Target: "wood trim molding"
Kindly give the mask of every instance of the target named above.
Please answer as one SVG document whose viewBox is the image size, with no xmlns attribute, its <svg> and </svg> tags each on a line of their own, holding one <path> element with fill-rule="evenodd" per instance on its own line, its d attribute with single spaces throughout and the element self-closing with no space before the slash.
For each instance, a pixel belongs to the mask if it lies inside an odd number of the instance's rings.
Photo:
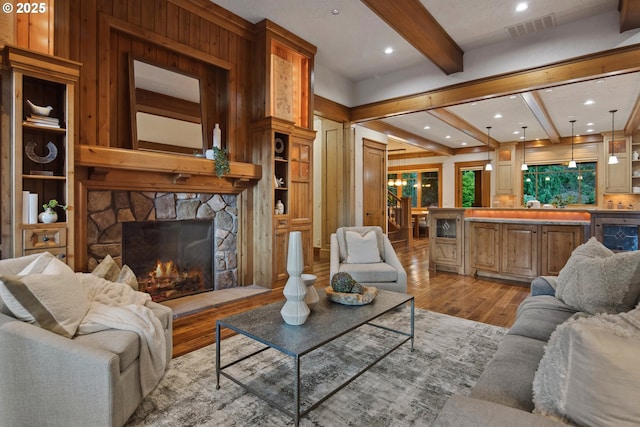
<svg viewBox="0 0 640 427">
<path fill-rule="evenodd" d="M 418 94 L 367 104 L 352 108 L 351 113 L 352 121 L 359 122 L 454 105 L 460 103 L 491 98 L 594 79 L 640 71 L 640 44 L 633 45 L 570 59 L 545 66 L 533 68 L 517 72 L 498 75 L 446 87 Z"/>
<path fill-rule="evenodd" d="M 463 71 L 463 51 L 440 25 L 419 0 L 360 0 L 408 42 L 443 71 L 448 75 Z"/>
<path fill-rule="evenodd" d="M 337 122 L 343 123 L 351 121 L 350 116 L 350 109 L 343 105 L 318 95 L 314 95 L 314 114 L 320 117 Z"/>
<path fill-rule="evenodd" d="M 525 92 L 521 94 L 523 99 L 549 138 L 550 141 L 555 144 L 560 142 L 560 135 L 555 126 L 542 99 L 537 91 L 533 92 Z"/>
<path fill-rule="evenodd" d="M 395 137 L 402 139 L 405 143 L 427 150 L 432 151 L 438 154 L 450 156 L 454 154 L 454 149 L 441 144 L 419 136 L 379 120 L 367 121 L 369 122 L 360 123 L 360 125 L 369 129 Z"/>
<path fill-rule="evenodd" d="M 253 31 L 254 25 L 240 17 L 225 9 L 209 0 L 166 0 L 173 4 L 220 26 L 231 32 L 249 40 L 253 39 L 254 35 Z"/>
<path fill-rule="evenodd" d="M 463 119 L 447 109 L 441 108 L 438 108 L 427 111 L 427 113 L 461 131 L 470 137 L 487 146 L 487 134 L 484 132 L 478 129 Z M 494 149 L 500 147 L 500 142 L 492 138 L 490 139 L 489 146 Z"/>
</svg>

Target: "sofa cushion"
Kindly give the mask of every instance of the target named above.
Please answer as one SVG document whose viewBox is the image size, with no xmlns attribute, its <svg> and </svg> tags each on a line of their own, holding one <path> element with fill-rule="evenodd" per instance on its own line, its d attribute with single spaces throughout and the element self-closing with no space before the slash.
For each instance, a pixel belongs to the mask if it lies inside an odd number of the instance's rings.
<svg viewBox="0 0 640 427">
<path fill-rule="evenodd" d="M 531 283 L 530 288 L 530 292 L 531 296 L 546 295 L 555 296 L 556 292 L 557 280 L 557 276 L 539 276 L 534 279 Z"/>
<path fill-rule="evenodd" d="M 375 232 L 371 230 L 361 233 L 350 230 L 345 230 L 345 240 L 347 256 L 345 262 L 350 264 L 377 263 L 381 262 L 380 253 L 377 244 L 377 238 Z"/>
<path fill-rule="evenodd" d="M 489 401 L 530 412 L 534 407 L 532 400 L 532 384 L 538 364 L 543 354 L 545 342 L 516 335 L 506 335 L 493 358 L 483 372 L 478 381 L 471 391 L 470 396 L 475 398 Z"/>
<path fill-rule="evenodd" d="M 119 366 L 120 372 L 124 371 L 135 361 L 139 358 L 140 350 L 140 339 L 136 332 L 112 329 L 105 330 L 84 335 L 79 335 L 74 338 L 74 341 L 85 346 L 96 348 L 107 351 L 116 355 L 119 357 Z"/>
<path fill-rule="evenodd" d="M 380 258 L 384 261 L 385 260 L 384 247 L 384 235 L 381 227 L 377 226 L 363 226 L 361 227 L 344 227 L 338 228 L 335 234 L 338 241 L 339 255 L 340 262 L 344 262 L 347 258 L 347 246 L 345 237 L 346 231 L 353 231 L 361 234 L 373 230 L 376 236 Z"/>
<path fill-rule="evenodd" d="M 530 296 L 522 302 L 518 308 L 515 322 L 508 332 L 511 335 L 518 335 L 535 339 L 547 342 L 552 333 L 558 325 L 564 322 L 577 312 L 576 310 L 554 297 L 547 295 Z"/>
<path fill-rule="evenodd" d="M 576 248 L 559 274 L 556 296 L 564 302 L 577 310 L 591 314 L 602 313 L 617 313 L 631 310 L 637 303 L 640 292 L 640 251 L 614 253 L 593 238 Z"/>
<path fill-rule="evenodd" d="M 92 270 L 92 274 L 112 282 L 117 282 L 127 284 L 135 290 L 138 290 L 138 280 L 131 268 L 126 265 L 120 267 L 109 254 Z"/>
<path fill-rule="evenodd" d="M 393 282 L 397 281 L 398 277 L 398 271 L 392 266 L 388 264 L 380 262 L 381 263 L 367 264 L 356 264 L 340 265 L 339 271 L 347 271 L 353 278 L 353 279 L 360 283 Z"/>
<path fill-rule="evenodd" d="M 50 253 L 43 253 L 34 260 L 15 276 L 4 276 L 0 278 L 0 295 L 4 303 L 4 309 L 17 319 L 31 323 L 66 337 L 72 337 L 76 332 L 79 325 L 89 308 L 89 302 L 84 288 L 71 268 Z"/>
<path fill-rule="evenodd" d="M 569 421 L 584 426 L 605 426 L 640 425 L 640 407 L 636 398 L 640 385 L 640 369 L 638 369 L 638 356 L 640 352 L 640 307 L 629 312 L 615 315 L 604 314 L 571 320 L 560 326 L 552 336 L 541 361 L 533 383 L 535 412 Z"/>
</svg>

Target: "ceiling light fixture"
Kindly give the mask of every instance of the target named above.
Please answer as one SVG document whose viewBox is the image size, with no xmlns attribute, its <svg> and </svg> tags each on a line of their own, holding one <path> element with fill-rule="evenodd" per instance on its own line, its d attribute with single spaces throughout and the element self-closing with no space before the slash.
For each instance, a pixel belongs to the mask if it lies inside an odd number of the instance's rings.
<svg viewBox="0 0 640 427">
<path fill-rule="evenodd" d="M 336 8 L 335 8 L 331 11 L 332 15 L 336 16 L 334 15 L 338 15 L 340 14 L 340 10 Z"/>
<path fill-rule="evenodd" d="M 573 119 L 571 121 L 570 119 L 571 127 L 571 159 L 568 165 L 568 168 L 577 168 L 577 165 L 574 159 L 574 124 L 577 120 Z"/>
<path fill-rule="evenodd" d="M 618 111 L 614 109 L 609 111 L 611 113 L 612 117 L 612 126 L 611 139 L 609 143 L 610 147 L 610 151 L 611 153 L 608 160 L 608 164 L 619 164 L 618 159 L 616 155 L 615 154 L 614 131 L 614 118 L 615 112 L 617 112 Z"/>
<path fill-rule="evenodd" d="M 516 12 L 520 12 L 524 11 L 528 9 L 528 4 L 525 2 L 520 2 L 516 7 Z"/>
<path fill-rule="evenodd" d="M 393 53 L 394 51 L 395 50 L 391 47 L 387 47 L 386 49 L 385 47 L 384 53 L 387 55 L 389 55 Z"/>
<path fill-rule="evenodd" d="M 523 132 L 523 162 L 521 166 L 521 170 L 523 171 L 527 171 L 528 170 L 528 166 L 526 162 L 526 130 L 527 126 L 522 126 Z"/>
<path fill-rule="evenodd" d="M 491 161 L 490 153 L 491 149 L 490 142 L 490 134 L 491 126 L 487 126 L 487 157 L 488 161 L 485 166 L 485 171 L 492 171 L 493 169 Z"/>
<path fill-rule="evenodd" d="M 428 126 L 424 126 L 424 128 L 422 129 L 427 130 L 431 129 L 431 127 L 427 125 Z"/>
<path fill-rule="evenodd" d="M 595 104 L 595 101 L 594 101 L 590 99 L 587 100 L 582 104 L 586 106 Z"/>
<path fill-rule="evenodd" d="M 498 113 L 497 112 L 494 116 L 494 118 L 499 119 L 497 118 L 502 118 L 502 114 Z"/>
</svg>

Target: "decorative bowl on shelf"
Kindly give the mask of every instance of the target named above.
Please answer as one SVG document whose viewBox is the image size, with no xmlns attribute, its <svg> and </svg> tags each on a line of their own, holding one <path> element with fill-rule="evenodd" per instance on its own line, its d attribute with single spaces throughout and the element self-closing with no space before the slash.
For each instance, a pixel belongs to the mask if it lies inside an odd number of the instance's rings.
<svg viewBox="0 0 640 427">
<path fill-rule="evenodd" d="M 327 286 L 325 289 L 326 296 L 332 301 L 338 303 L 346 305 L 365 305 L 371 303 L 375 298 L 377 296 L 378 290 L 376 287 L 364 287 L 363 294 L 353 293 L 349 293 L 337 292 L 333 290 L 332 286 Z"/>
</svg>

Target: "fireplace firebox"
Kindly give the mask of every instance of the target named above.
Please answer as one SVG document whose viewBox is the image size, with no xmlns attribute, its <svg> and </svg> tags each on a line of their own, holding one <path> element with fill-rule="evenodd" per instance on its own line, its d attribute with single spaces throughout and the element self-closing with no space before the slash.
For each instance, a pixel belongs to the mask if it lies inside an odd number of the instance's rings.
<svg viewBox="0 0 640 427">
<path fill-rule="evenodd" d="M 122 251 L 123 263 L 128 265 L 137 276 L 140 291 L 149 293 L 154 301 L 161 301 L 195 294 L 215 289 L 214 224 L 212 220 L 195 220 L 129 222 L 123 223 L 122 236 Z"/>
</svg>

